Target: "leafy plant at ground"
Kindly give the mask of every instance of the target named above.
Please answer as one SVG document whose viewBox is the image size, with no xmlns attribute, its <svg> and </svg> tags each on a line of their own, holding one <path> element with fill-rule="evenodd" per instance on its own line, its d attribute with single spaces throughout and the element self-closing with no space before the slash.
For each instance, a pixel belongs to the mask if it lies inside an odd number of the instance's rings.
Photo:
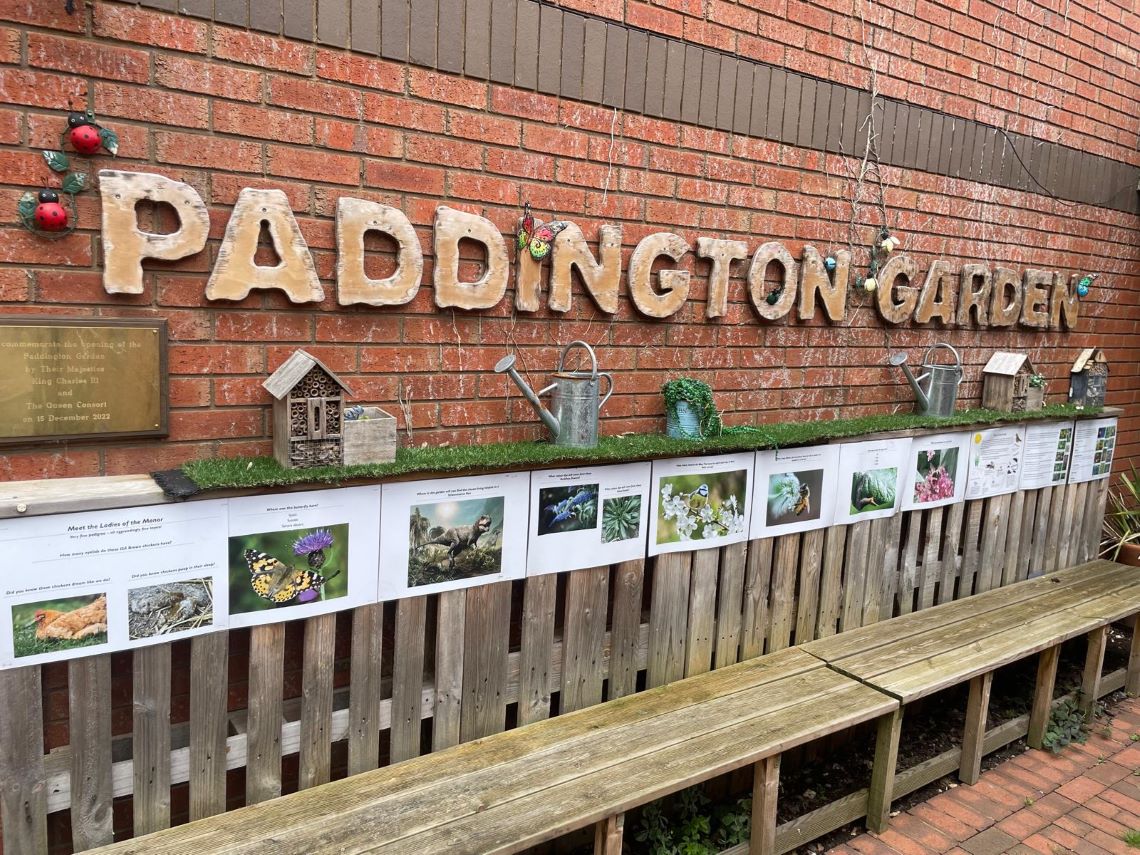
<svg viewBox="0 0 1140 855">
<path fill-rule="evenodd" d="M 1116 561 L 1123 546 L 1130 543 L 1140 543 L 1140 475 L 1133 464 L 1130 473 L 1121 473 L 1119 488 L 1109 494 L 1109 510 L 1104 519 L 1103 528 L 1102 556 Z"/>
<path fill-rule="evenodd" d="M 691 787 L 678 793 L 647 805 L 640 811 L 631 851 L 637 855 L 714 855 L 726 848 L 745 842 L 749 839 L 751 811 L 751 798 L 742 798 L 721 806 L 710 807 L 711 801 L 700 787 Z"/>
<path fill-rule="evenodd" d="M 1043 746 L 1058 754 L 1064 747 L 1074 743 L 1084 743 L 1087 739 L 1087 723 L 1085 714 L 1080 709 L 1076 700 L 1065 698 L 1053 710 L 1050 722 L 1042 741 Z"/>
<path fill-rule="evenodd" d="M 1127 845 L 1134 848 L 1140 848 L 1140 830 L 1126 830 L 1122 835 L 1122 838 Z"/>
</svg>

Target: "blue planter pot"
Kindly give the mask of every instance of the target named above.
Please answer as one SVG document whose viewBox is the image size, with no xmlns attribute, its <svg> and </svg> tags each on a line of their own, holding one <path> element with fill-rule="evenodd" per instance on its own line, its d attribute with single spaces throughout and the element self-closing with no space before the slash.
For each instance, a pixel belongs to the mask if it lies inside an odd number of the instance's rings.
<svg viewBox="0 0 1140 855">
<path fill-rule="evenodd" d="M 675 412 L 667 412 L 666 432 L 669 437 L 679 439 L 689 439 L 696 440 L 701 439 L 700 426 L 697 414 L 687 402 L 678 400 Z"/>
</svg>

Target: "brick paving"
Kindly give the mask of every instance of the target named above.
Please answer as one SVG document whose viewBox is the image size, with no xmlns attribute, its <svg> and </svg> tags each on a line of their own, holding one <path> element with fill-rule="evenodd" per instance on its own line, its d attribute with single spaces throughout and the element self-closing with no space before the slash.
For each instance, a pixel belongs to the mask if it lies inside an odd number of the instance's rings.
<svg viewBox="0 0 1140 855">
<path fill-rule="evenodd" d="M 1140 831 L 1140 739 L 1134 742 L 1132 736 L 1140 736 L 1140 697 L 1118 703 L 1111 714 L 1109 734 L 1102 719 L 1095 722 L 1086 744 L 1071 746 L 1059 754 L 1029 750 L 982 774 L 976 786 L 954 786 L 892 818 L 890 828 L 882 834 L 865 833 L 829 850 L 828 855 L 988 855 L 1140 855 L 1140 847 L 1130 847 L 1123 839 L 1127 831 Z"/>
</svg>

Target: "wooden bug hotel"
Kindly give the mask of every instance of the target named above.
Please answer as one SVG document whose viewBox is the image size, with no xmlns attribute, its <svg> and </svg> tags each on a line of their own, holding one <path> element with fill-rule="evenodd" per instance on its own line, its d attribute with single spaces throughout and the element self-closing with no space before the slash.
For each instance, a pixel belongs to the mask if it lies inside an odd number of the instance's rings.
<svg viewBox="0 0 1140 855">
<path fill-rule="evenodd" d="M 1033 365 L 1026 354 L 998 351 L 993 354 L 983 369 L 983 387 L 982 406 L 989 409 L 1011 412 L 1021 412 L 1038 409 L 1042 406 L 1042 396 L 1035 396 L 1031 403 L 1030 388 L 1031 377 L 1036 373 Z"/>
<path fill-rule="evenodd" d="M 1099 407 L 1104 406 L 1109 367 L 1107 358 L 1102 349 L 1094 347 L 1082 350 L 1072 367 L 1070 378 L 1069 403 L 1082 407 Z"/>
<path fill-rule="evenodd" d="M 262 385 L 273 397 L 273 445 L 275 458 L 284 468 L 303 468 L 344 464 L 344 397 L 352 392 L 339 378 L 316 358 L 303 350 L 296 350 Z"/>
</svg>

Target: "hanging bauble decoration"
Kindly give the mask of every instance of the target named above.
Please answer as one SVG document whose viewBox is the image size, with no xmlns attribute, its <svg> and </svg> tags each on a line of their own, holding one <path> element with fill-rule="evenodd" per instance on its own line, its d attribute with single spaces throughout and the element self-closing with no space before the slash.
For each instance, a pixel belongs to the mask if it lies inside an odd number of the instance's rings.
<svg viewBox="0 0 1140 855">
<path fill-rule="evenodd" d="M 864 280 L 862 286 L 865 291 L 870 292 L 874 292 L 877 288 L 877 279 L 874 277 L 869 277 Z"/>
<path fill-rule="evenodd" d="M 836 268 L 837 264 L 836 260 L 833 256 L 829 255 L 824 261 L 824 266 L 828 272 L 834 272 Z"/>
<path fill-rule="evenodd" d="M 781 284 L 769 292 L 765 298 L 767 304 L 774 305 L 779 301 L 784 291 L 784 286 Z"/>
<path fill-rule="evenodd" d="M 1076 289 L 1079 298 L 1085 298 L 1089 293 L 1091 286 L 1099 276 L 1099 274 L 1087 274 L 1080 279 L 1077 284 Z"/>
</svg>

